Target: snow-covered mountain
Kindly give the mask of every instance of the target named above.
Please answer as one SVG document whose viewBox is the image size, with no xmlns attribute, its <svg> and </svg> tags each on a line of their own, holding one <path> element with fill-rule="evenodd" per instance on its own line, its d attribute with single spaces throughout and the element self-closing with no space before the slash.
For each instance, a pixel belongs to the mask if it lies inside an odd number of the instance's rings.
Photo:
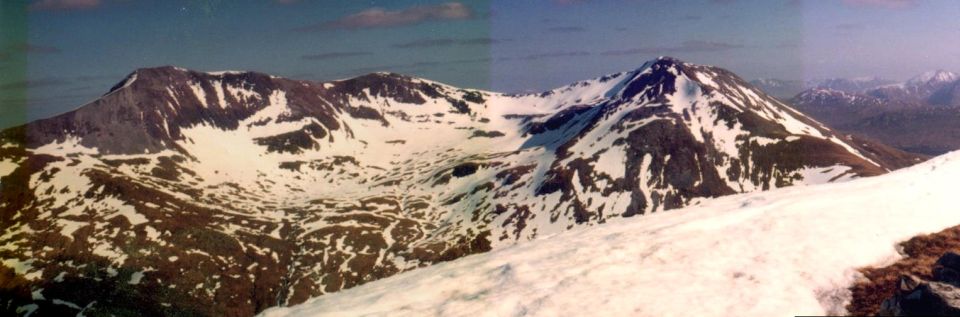
<svg viewBox="0 0 960 317">
<path fill-rule="evenodd" d="M 917 86 L 935 84 L 941 83 L 952 82 L 960 79 L 955 73 L 947 71 L 940 69 L 942 70 L 938 70 L 928 71 L 918 75 L 906 81 L 904 85 L 911 86 Z"/>
<path fill-rule="evenodd" d="M 916 76 L 903 83 L 882 86 L 872 89 L 864 91 L 863 93 L 888 101 L 901 102 L 918 103 L 927 105 L 946 106 L 960 106 L 960 91 L 956 87 L 960 82 L 960 78 L 954 73 L 942 70 L 929 71 Z"/>
<path fill-rule="evenodd" d="M 797 109 L 839 131 L 863 135 L 904 150 L 931 155 L 936 155 L 960 148 L 960 139 L 955 137 L 960 131 L 960 79 L 955 74 L 944 71 L 931 71 L 917 76 L 903 83 L 884 85 L 874 88 L 851 91 L 836 89 L 813 88 L 800 93 L 788 101 Z"/>
<path fill-rule="evenodd" d="M 810 90 L 831 91 L 836 91 L 848 93 L 862 93 L 869 90 L 888 85 L 896 84 L 897 82 L 877 77 L 856 77 L 854 78 L 837 78 L 802 80 L 789 80 L 770 78 L 764 78 L 753 80 L 750 83 L 771 95 L 783 100 L 787 100 L 793 98 L 799 93 Z"/>
<path fill-rule="evenodd" d="M 854 78 L 834 78 L 810 81 L 807 86 L 813 89 L 823 89 L 839 91 L 849 93 L 859 93 L 880 87 L 895 84 L 897 82 L 877 77 L 856 77 Z"/>
<path fill-rule="evenodd" d="M 884 106 L 885 102 L 878 98 L 868 95 L 853 93 L 838 90 L 823 88 L 813 88 L 800 93 L 791 99 L 792 104 L 798 104 L 816 106 L 843 107 L 871 107 L 876 108 Z"/>
<path fill-rule="evenodd" d="M 955 87 L 960 80 L 960 76 L 946 70 L 936 70 L 922 73 L 911 78 L 904 82 L 898 82 L 877 77 L 836 78 L 807 80 L 807 81 L 764 78 L 751 81 L 750 83 L 770 94 L 784 100 L 801 97 L 797 94 L 828 91 L 842 93 L 849 95 L 870 96 L 885 101 L 943 105 L 960 105 L 960 92 Z"/>
<path fill-rule="evenodd" d="M 750 84 L 770 95 L 782 100 L 786 100 L 793 97 L 793 96 L 807 88 L 806 83 L 800 80 L 788 80 L 772 78 L 761 78 L 750 81 Z"/>
<path fill-rule="evenodd" d="M 957 224 L 960 218 L 953 187 L 960 172 L 960 153 L 955 152 L 894 173 L 842 183 L 795 187 L 719 198 L 679 210 L 638 219 L 622 219 L 594 228 L 580 228 L 543 239 L 422 269 L 308 301 L 302 305 L 266 310 L 264 317 L 303 316 L 731 316 L 790 316 L 843 315 L 852 295 L 849 287 L 864 277 L 858 272 L 861 267 L 886 265 L 901 257 L 895 245 L 913 236 L 936 232 Z"/>
<path fill-rule="evenodd" d="M 455 87 L 386 72 L 322 83 L 285 79 L 252 72 L 201 73 L 172 67 L 138 69 L 99 99 L 72 112 L 0 132 L 0 274 L 12 277 L 0 290 L 7 311 L 52 314 L 113 314 L 250 316 L 270 306 L 289 305 L 413 269 L 584 226 L 696 204 L 713 197 L 804 184 L 817 184 L 879 174 L 917 162 L 916 157 L 876 144 L 839 135 L 758 90 L 727 70 L 661 57 L 631 71 L 596 78 L 538 94 L 510 95 Z"/>
</svg>

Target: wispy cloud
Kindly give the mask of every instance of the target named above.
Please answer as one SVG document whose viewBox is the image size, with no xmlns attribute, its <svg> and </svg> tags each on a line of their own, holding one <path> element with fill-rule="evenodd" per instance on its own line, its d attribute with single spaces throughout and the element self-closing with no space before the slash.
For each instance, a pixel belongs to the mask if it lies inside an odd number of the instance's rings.
<svg viewBox="0 0 960 317">
<path fill-rule="evenodd" d="M 50 46 L 39 45 L 29 44 L 25 44 L 19 47 L 20 50 L 27 53 L 38 54 L 54 54 L 62 52 L 62 50 L 56 47 Z"/>
<path fill-rule="evenodd" d="M 676 46 L 654 47 L 637 48 L 622 50 L 613 50 L 601 52 L 600 55 L 612 56 L 650 54 L 658 54 L 666 52 L 675 53 L 689 53 L 712 52 L 717 52 L 743 48 L 744 45 L 719 42 L 693 40 L 695 41 L 686 41 Z"/>
<path fill-rule="evenodd" d="M 443 64 L 445 64 L 441 62 L 429 61 L 425 61 L 421 62 L 416 62 L 409 65 L 411 67 L 429 67 L 438 66 Z"/>
<path fill-rule="evenodd" d="M 785 41 L 773 46 L 774 48 L 783 49 L 796 49 L 800 47 L 800 43 L 796 41 Z"/>
<path fill-rule="evenodd" d="M 556 52 L 533 54 L 529 55 L 518 58 L 518 59 L 523 60 L 536 60 L 548 58 L 569 57 L 577 57 L 588 56 L 592 54 L 590 52 L 582 51 L 570 51 L 568 52 Z"/>
<path fill-rule="evenodd" d="M 108 75 L 79 75 L 71 79 L 78 82 L 88 83 L 92 81 L 110 81 L 114 82 L 123 77 L 126 74 L 112 74 Z"/>
<path fill-rule="evenodd" d="M 858 30 L 863 28 L 863 25 L 859 24 L 847 23 L 840 23 L 842 24 L 838 24 L 834 27 L 840 30 L 847 31 Z"/>
<path fill-rule="evenodd" d="M 408 42 L 398 43 L 391 45 L 391 47 L 404 49 L 413 48 L 420 48 L 441 47 L 459 45 L 490 45 L 510 41 L 510 39 L 496 39 L 485 37 L 480 38 L 460 39 L 448 38 L 426 39 L 415 40 Z"/>
<path fill-rule="evenodd" d="M 843 3 L 851 6 L 866 7 L 876 7 L 890 9 L 898 9 L 909 8 L 914 6 L 920 3 L 920 0 L 842 0 Z"/>
<path fill-rule="evenodd" d="M 384 65 L 374 66 L 362 67 L 351 69 L 351 72 L 356 73 L 366 73 L 382 71 L 394 71 L 406 68 L 410 66 L 408 65 L 392 64 L 394 65 Z"/>
<path fill-rule="evenodd" d="M 34 10 L 48 11 L 65 10 L 76 10 L 91 9 L 100 6 L 103 2 L 100 0 L 36 0 L 29 5 L 29 9 Z"/>
<path fill-rule="evenodd" d="M 51 46 L 37 45 L 25 43 L 10 45 L 4 48 L 0 49 L 0 60 L 4 60 L 8 59 L 13 55 L 26 53 L 27 54 L 56 54 L 62 52 L 62 50 L 56 47 Z"/>
<path fill-rule="evenodd" d="M 313 31 L 343 29 L 353 30 L 355 29 L 392 27 L 412 25 L 430 21 L 464 20 L 472 18 L 475 14 L 469 7 L 459 2 L 449 2 L 444 4 L 416 6 L 393 11 L 378 7 L 365 10 L 331 21 L 303 27 L 296 29 L 302 31 Z"/>
<path fill-rule="evenodd" d="M 23 80 L 4 83 L 0 84 L 0 90 L 16 90 L 52 86 L 57 86 L 66 85 L 71 82 L 61 78 L 50 78 L 46 78 L 31 80 Z"/>
<path fill-rule="evenodd" d="M 481 57 L 479 58 L 474 58 L 440 61 L 421 61 L 408 64 L 396 64 L 365 67 L 355 68 L 345 74 L 366 73 L 380 71 L 406 71 L 423 68 L 432 68 L 444 66 L 469 64 L 491 62 L 489 61 L 498 60 L 503 61 L 512 60 L 512 58 L 500 58 L 496 59 L 489 57 Z"/>
<path fill-rule="evenodd" d="M 465 59 L 461 59 L 449 61 L 446 63 L 451 64 L 465 64 L 480 63 L 489 62 L 493 60 L 493 58 L 489 57 L 480 57 L 482 58 Z"/>
<path fill-rule="evenodd" d="M 424 39 L 390 45 L 395 48 L 423 48 L 427 47 L 450 46 L 456 44 L 457 40 L 452 39 L 448 38 L 444 38 L 440 39 Z"/>
<path fill-rule="evenodd" d="M 352 51 L 348 52 L 331 52 L 305 55 L 301 56 L 302 59 L 307 60 L 326 60 L 344 58 L 352 57 L 373 55 L 373 52 L 357 51 Z"/>
<path fill-rule="evenodd" d="M 589 1 L 590 0 L 553 0 L 553 3 L 560 5 L 568 5 L 585 3 Z"/>
<path fill-rule="evenodd" d="M 569 33 L 584 32 L 587 30 L 583 27 L 575 26 L 560 26 L 556 27 L 551 27 L 546 29 L 546 31 L 554 33 Z"/>
</svg>

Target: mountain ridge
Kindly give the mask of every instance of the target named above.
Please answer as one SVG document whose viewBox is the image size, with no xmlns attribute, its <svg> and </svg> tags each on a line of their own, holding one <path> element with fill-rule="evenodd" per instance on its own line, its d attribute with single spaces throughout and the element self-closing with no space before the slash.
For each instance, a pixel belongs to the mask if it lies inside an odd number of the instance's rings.
<svg viewBox="0 0 960 317">
<path fill-rule="evenodd" d="M 870 137 L 903 150 L 928 155 L 938 155 L 960 148 L 960 143 L 955 139 L 958 114 L 960 110 L 960 78 L 949 72 L 940 70 L 926 72 L 916 76 L 906 82 L 856 90 L 826 90 L 814 88 L 798 94 L 789 100 L 795 107 L 839 130 Z"/>
<path fill-rule="evenodd" d="M 727 70 L 659 57 L 637 69 L 582 81 L 538 94 L 513 95 L 459 88 L 427 80 L 387 73 L 376 73 L 333 82 L 297 81 L 253 73 L 198 73 L 170 67 L 141 69 L 124 79 L 102 98 L 72 112 L 0 132 L 0 224 L 2 228 L 0 256 L 20 282 L 2 291 L 15 307 L 39 306 L 44 312 L 71 312 L 50 302 L 54 299 L 65 300 L 82 307 L 95 301 L 103 314 L 135 308 L 155 314 L 251 315 L 271 306 L 287 305 L 410 270 L 584 226 L 693 205 L 713 197 L 797 185 L 826 183 L 880 174 L 921 160 L 895 150 L 837 133 L 762 92 Z M 71 294 L 76 288 L 103 290 L 89 294 Z M 123 297 L 110 297 L 111 291 L 125 289 Z"/>
</svg>

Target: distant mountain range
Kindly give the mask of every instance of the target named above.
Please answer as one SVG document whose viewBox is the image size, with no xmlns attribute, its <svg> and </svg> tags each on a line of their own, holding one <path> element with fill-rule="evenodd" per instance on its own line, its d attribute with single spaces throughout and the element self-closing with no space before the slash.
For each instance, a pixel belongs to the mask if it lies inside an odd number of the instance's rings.
<svg viewBox="0 0 960 317">
<path fill-rule="evenodd" d="M 869 85 L 856 89 L 844 89 L 824 87 L 811 88 L 798 94 L 789 100 L 797 109 L 830 126 L 842 131 L 857 134 L 876 139 L 886 144 L 908 151 L 930 155 L 936 155 L 960 148 L 960 77 L 953 73 L 941 70 L 924 73 L 902 83 L 878 85 Z"/>
<path fill-rule="evenodd" d="M 884 86 L 897 84 L 897 82 L 877 77 L 859 77 L 857 78 L 837 78 L 810 80 L 805 81 L 797 80 L 789 80 L 766 78 L 753 80 L 750 83 L 773 96 L 787 101 L 803 91 L 812 89 L 825 90 L 833 90 L 852 93 L 861 92 Z"/>
<path fill-rule="evenodd" d="M 880 174 L 921 161 L 921 157 L 829 129 L 722 68 L 692 64 L 665 57 L 647 62 L 640 68 L 579 82 L 542 93 L 515 95 L 460 88 L 392 73 L 376 73 L 339 81 L 309 82 L 250 72 L 205 73 L 172 67 L 137 69 L 100 98 L 71 112 L 0 131 L 0 277 L 0 297 L 5 314 L 250 316 L 269 307 L 289 305 L 421 267 L 584 226 L 693 205 L 713 197 L 798 185 L 827 183 Z"/>
</svg>

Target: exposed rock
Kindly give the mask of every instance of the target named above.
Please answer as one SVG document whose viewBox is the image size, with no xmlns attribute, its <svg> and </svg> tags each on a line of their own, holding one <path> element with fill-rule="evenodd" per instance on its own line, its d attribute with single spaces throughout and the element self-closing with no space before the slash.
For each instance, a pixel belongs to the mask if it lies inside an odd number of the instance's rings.
<svg viewBox="0 0 960 317">
<path fill-rule="evenodd" d="M 479 165 L 475 163 L 468 162 L 455 166 L 452 171 L 452 175 L 456 177 L 464 177 L 475 173 L 479 167 Z"/>
<path fill-rule="evenodd" d="M 881 305 L 878 315 L 885 316 L 960 316 L 960 285 L 957 272 L 960 267 L 960 255 L 951 252 L 943 255 L 937 263 L 933 270 L 934 280 L 927 281 L 912 275 L 904 275 L 900 277 L 894 296 L 884 301 Z"/>
</svg>

